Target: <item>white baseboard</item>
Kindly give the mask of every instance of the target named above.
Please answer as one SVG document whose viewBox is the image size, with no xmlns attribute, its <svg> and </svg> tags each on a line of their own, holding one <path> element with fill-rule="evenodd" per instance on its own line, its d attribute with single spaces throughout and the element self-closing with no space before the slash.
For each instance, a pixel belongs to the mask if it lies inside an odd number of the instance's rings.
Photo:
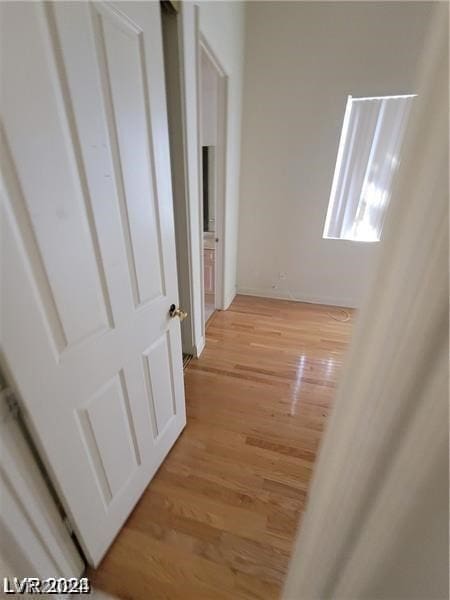
<svg viewBox="0 0 450 600">
<path fill-rule="evenodd" d="M 198 358 L 199 358 L 204 349 L 205 345 L 205 338 L 206 337 L 202 336 L 199 341 L 195 348 L 195 357 Z"/>
<path fill-rule="evenodd" d="M 280 290 L 271 288 L 267 289 L 263 288 L 244 288 L 238 287 L 238 294 L 254 296 L 266 298 L 272 298 L 317 304 L 333 306 L 337 306 L 345 308 L 357 308 L 358 304 L 354 298 L 341 298 L 326 296 L 316 296 L 307 294 L 300 292 L 291 292 L 289 293 L 284 290 Z"/>
<path fill-rule="evenodd" d="M 236 292 L 234 292 L 227 297 L 229 298 L 225 298 L 224 306 L 223 310 L 227 310 L 229 308 L 233 301 L 236 296 Z"/>
</svg>

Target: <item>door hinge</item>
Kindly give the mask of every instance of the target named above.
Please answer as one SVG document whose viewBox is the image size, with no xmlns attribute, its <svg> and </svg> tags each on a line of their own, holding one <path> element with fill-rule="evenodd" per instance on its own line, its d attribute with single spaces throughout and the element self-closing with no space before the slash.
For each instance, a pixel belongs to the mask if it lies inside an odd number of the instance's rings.
<svg viewBox="0 0 450 600">
<path fill-rule="evenodd" d="M 6 410 L 7 411 L 3 410 L 3 421 L 5 422 L 11 418 L 18 420 L 20 413 L 20 407 L 15 393 L 11 388 L 7 387 L 0 392 L 0 396 L 4 401 L 6 406 Z"/>
</svg>

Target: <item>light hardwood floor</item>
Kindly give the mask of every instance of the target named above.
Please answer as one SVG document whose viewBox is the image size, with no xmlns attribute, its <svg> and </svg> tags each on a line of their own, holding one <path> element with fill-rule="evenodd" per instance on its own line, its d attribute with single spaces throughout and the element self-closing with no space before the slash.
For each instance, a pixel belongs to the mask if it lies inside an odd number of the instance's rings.
<svg viewBox="0 0 450 600">
<path fill-rule="evenodd" d="M 126 600 L 183 599 L 234 600 L 256 598 L 266 599 L 279 597 L 287 569 L 292 546 L 305 504 L 317 451 L 332 401 L 344 354 L 350 338 L 353 316 L 346 322 L 339 321 L 344 315 L 341 309 L 302 303 L 238 296 L 228 311 L 215 313 L 208 327 L 206 348 L 199 360 L 192 360 L 185 372 L 188 423 L 186 428 L 152 481 L 97 571 L 89 573 L 93 585 Z"/>
</svg>

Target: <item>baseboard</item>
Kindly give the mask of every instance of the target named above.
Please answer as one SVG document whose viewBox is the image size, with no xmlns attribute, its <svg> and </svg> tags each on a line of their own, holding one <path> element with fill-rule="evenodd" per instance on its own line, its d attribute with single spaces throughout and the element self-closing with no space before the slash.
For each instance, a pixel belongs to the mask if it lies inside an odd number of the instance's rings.
<svg viewBox="0 0 450 600">
<path fill-rule="evenodd" d="M 318 304 L 333 306 L 337 306 L 345 308 L 357 308 L 358 304 L 354 298 L 340 298 L 328 296 L 316 296 L 307 294 L 300 292 L 291 292 L 289 293 L 283 290 L 258 288 L 243 288 L 239 287 L 237 293 L 243 295 L 257 296 L 258 297 L 279 299 Z"/>
<path fill-rule="evenodd" d="M 195 357 L 198 358 L 199 358 L 204 349 L 205 345 L 205 338 L 206 337 L 202 336 L 199 341 L 195 348 Z"/>
<path fill-rule="evenodd" d="M 229 308 L 233 301 L 236 296 L 236 291 L 233 292 L 233 293 L 228 296 L 228 298 L 225 298 L 224 306 L 222 310 L 226 310 Z"/>
</svg>

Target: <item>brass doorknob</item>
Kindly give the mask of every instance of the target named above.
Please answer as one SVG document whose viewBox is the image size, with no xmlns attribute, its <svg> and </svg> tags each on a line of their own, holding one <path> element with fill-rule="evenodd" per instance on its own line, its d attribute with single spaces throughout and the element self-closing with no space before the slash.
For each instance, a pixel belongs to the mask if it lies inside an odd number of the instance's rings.
<svg viewBox="0 0 450 600">
<path fill-rule="evenodd" d="M 173 303 L 170 307 L 169 312 L 169 316 L 172 318 L 179 317 L 180 321 L 183 321 L 188 315 L 188 313 L 180 308 L 175 306 Z"/>
</svg>

